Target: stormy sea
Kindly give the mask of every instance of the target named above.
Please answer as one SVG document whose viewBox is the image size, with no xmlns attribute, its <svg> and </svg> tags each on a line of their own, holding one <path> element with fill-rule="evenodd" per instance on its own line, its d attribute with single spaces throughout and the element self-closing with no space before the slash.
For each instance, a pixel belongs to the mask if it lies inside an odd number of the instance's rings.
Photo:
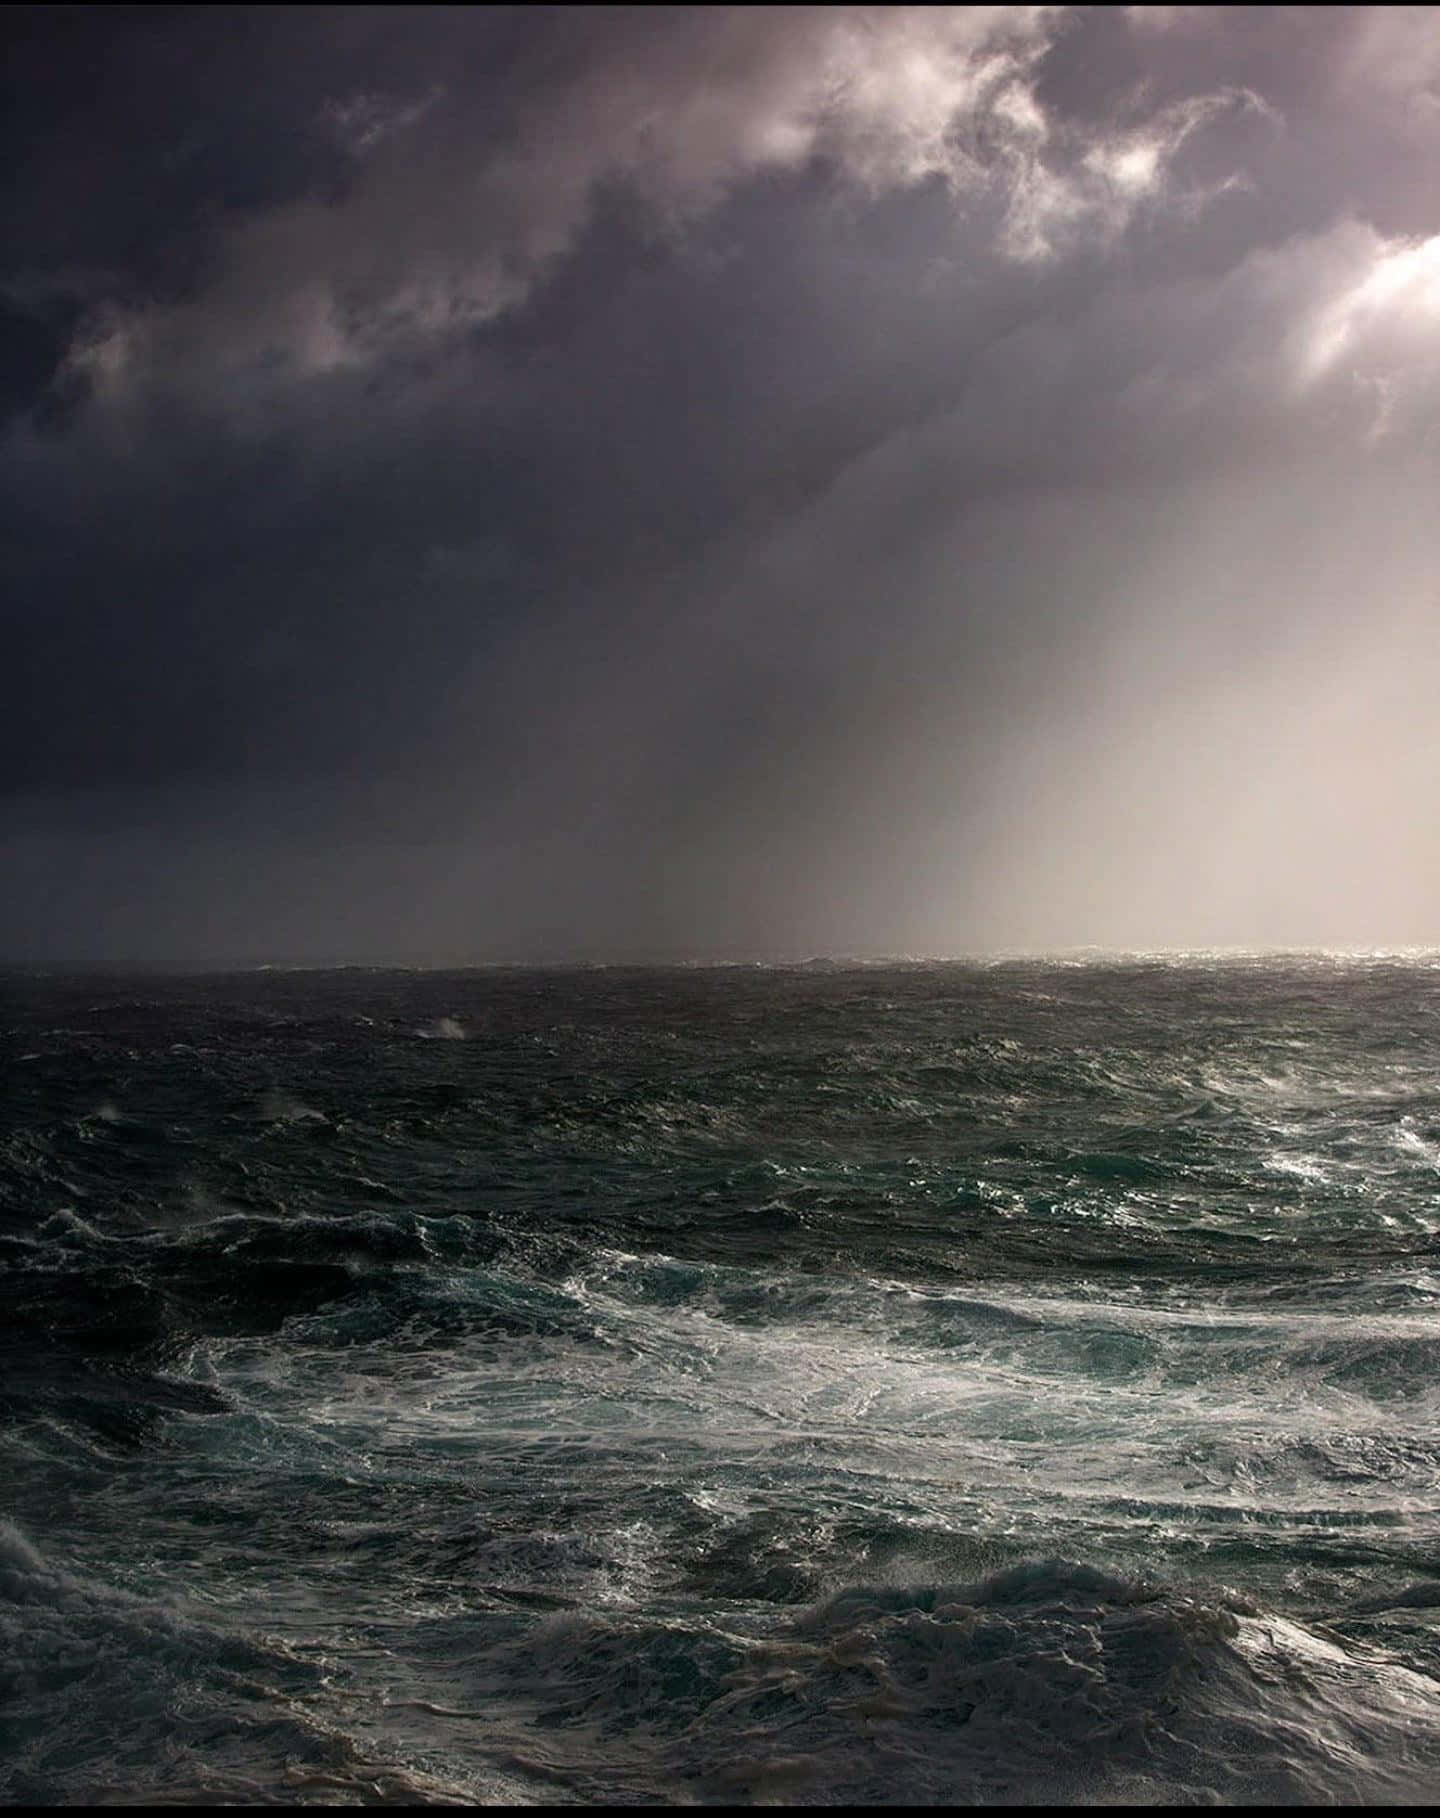
<svg viewBox="0 0 1440 1818">
<path fill-rule="evenodd" d="M 1034 962 L 433 971 L 357 969 L 154 977 L 9 973 L 0 984 L 0 1795 L 9 1803 L 1402 1803 L 1428 1795 L 1440 1763 L 1440 958 L 1196 956 Z"/>
</svg>

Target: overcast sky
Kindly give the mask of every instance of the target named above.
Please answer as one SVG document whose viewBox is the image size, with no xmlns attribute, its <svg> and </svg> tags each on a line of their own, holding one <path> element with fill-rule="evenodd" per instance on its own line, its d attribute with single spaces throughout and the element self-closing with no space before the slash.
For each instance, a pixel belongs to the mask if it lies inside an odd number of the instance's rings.
<svg viewBox="0 0 1440 1818">
<path fill-rule="evenodd" d="M 6 9 L 1 303 L 0 959 L 171 964 L 923 954 L 1101 946 L 1440 944 L 1440 10 L 1424 8 L 130 9 Z"/>
</svg>

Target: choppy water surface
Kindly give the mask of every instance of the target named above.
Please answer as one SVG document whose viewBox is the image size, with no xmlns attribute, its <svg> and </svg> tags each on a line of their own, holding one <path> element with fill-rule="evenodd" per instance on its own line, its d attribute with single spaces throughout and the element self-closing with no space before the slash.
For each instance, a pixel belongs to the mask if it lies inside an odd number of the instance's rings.
<svg viewBox="0 0 1440 1818">
<path fill-rule="evenodd" d="M 275 973 L 176 980 L 9 976 L 0 992 L 0 1791 L 8 1801 L 1232 1801 L 1414 1800 L 1440 1774 L 1440 972 L 1432 961 L 1193 960 L 1164 962 L 458 973 Z"/>
</svg>

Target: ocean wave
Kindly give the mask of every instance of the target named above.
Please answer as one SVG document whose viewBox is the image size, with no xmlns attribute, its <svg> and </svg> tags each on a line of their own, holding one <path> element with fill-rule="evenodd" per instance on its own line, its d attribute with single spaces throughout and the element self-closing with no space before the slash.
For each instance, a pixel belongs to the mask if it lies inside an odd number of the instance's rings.
<svg viewBox="0 0 1440 1818">
<path fill-rule="evenodd" d="M 0 1688 L 10 1692 L 0 1791 L 18 1801 L 614 1802 L 1403 1801 L 1440 1772 L 1435 1405 L 1440 1074 L 1428 1039 L 1440 1001 L 1433 970 L 1192 963 L 458 975 L 359 973 L 24 986 L 0 1035 L 12 1088 L 0 1109 L 0 1460 L 13 1527 L 0 1540 Z"/>
<path fill-rule="evenodd" d="M 1057 1559 L 1022 1563 L 970 1583 L 852 1586 L 759 1636 L 719 1617 L 704 1625 L 621 1614 L 568 1614 L 547 1619 L 525 1643 L 504 1649 L 482 1676 L 487 1694 L 530 1708 L 554 1764 L 570 1760 L 592 1786 L 640 1785 L 649 1796 L 769 1803 L 1356 1803 L 1424 1798 L 1440 1763 L 1440 1688 L 1431 1678 L 1227 1595 L 1188 1593 Z"/>
<path fill-rule="evenodd" d="M 345 1768 L 354 1751 L 305 1717 L 295 1701 L 320 1687 L 323 1672 L 283 1647 L 224 1632 L 169 1607 L 117 1590 L 86 1574 L 54 1566 L 13 1524 L 0 1521 L 0 1700 L 6 1707 L 9 1738 L 0 1784 L 11 1801 L 91 1803 L 113 1793 L 122 1761 L 130 1798 L 208 1791 L 211 1797 L 274 1783 L 290 1761 L 321 1772 Z"/>
</svg>

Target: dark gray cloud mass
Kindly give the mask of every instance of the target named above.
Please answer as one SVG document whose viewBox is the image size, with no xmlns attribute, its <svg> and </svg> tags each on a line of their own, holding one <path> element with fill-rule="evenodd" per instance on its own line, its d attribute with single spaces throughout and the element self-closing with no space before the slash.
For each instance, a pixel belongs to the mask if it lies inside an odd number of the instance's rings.
<svg viewBox="0 0 1440 1818">
<path fill-rule="evenodd" d="M 1428 8 L 114 9 L 7 13 L 0 297 L 0 506 L 6 658 L 0 673 L 0 958 L 171 963 L 923 953 L 1080 946 L 1440 943 L 1440 487 L 1440 12 Z"/>
</svg>

